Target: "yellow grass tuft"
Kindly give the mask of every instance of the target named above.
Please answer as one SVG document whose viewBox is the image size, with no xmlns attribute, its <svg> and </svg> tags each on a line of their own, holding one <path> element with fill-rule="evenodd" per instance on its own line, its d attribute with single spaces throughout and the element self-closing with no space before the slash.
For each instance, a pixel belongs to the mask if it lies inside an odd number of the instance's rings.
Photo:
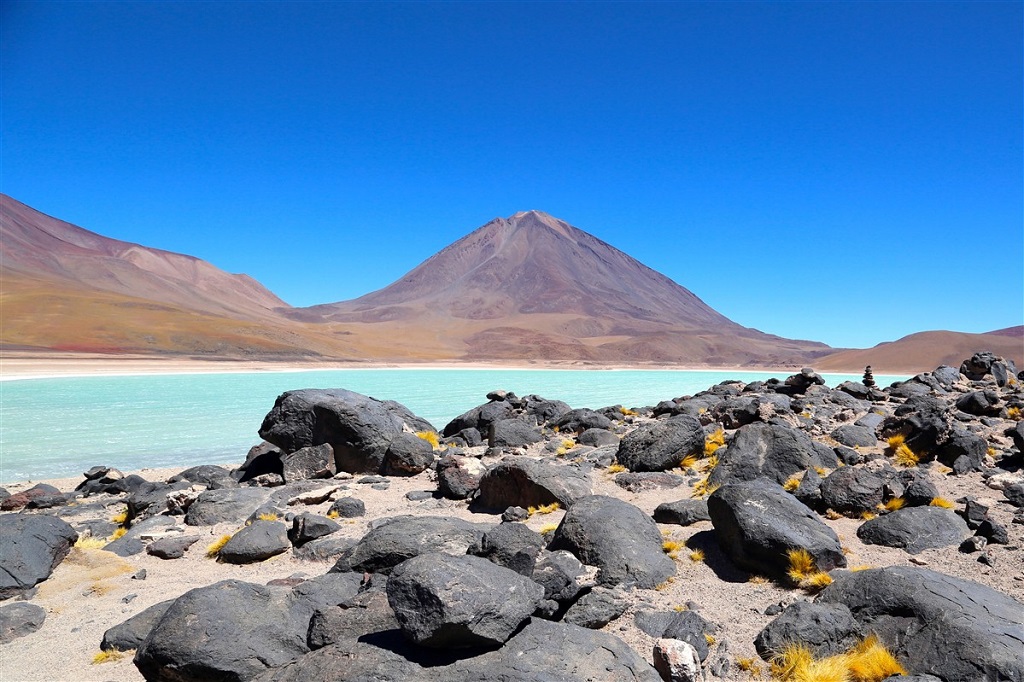
<svg viewBox="0 0 1024 682">
<path fill-rule="evenodd" d="M 912 467 L 917 466 L 920 462 L 920 458 L 905 442 L 905 436 L 901 434 L 897 434 L 887 439 L 887 450 L 894 458 L 895 463 L 904 467 Z"/>
<path fill-rule="evenodd" d="M 665 553 L 673 557 L 678 554 L 679 550 L 684 547 L 683 543 L 671 540 L 667 540 L 663 542 L 662 548 Z"/>
<path fill-rule="evenodd" d="M 681 612 L 686 611 L 688 610 L 686 606 L 684 605 L 676 605 L 672 607 L 675 612 Z"/>
<path fill-rule="evenodd" d="M 560 505 L 557 501 L 546 505 L 534 506 L 528 507 L 527 512 L 529 516 L 539 514 L 543 515 L 552 513 L 560 509 Z"/>
<path fill-rule="evenodd" d="M 719 461 L 719 457 L 713 454 L 707 457 L 702 468 L 705 473 L 709 473 L 718 465 Z"/>
<path fill-rule="evenodd" d="M 224 546 L 232 537 L 230 534 L 226 534 L 207 546 L 206 555 L 209 558 L 213 558 L 217 557 L 220 551 Z"/>
<path fill-rule="evenodd" d="M 256 519 L 266 521 L 276 521 L 280 518 L 276 513 L 270 512 L 265 513 L 260 513 Z"/>
<path fill-rule="evenodd" d="M 557 523 L 549 523 L 541 526 L 539 531 L 541 535 L 547 535 L 553 532 L 557 529 L 558 525 Z"/>
<path fill-rule="evenodd" d="M 871 634 L 852 649 L 847 655 L 849 661 L 848 665 L 851 676 L 852 682 L 878 682 L 894 675 L 906 675 L 907 672 L 890 651 L 879 642 L 876 636 Z"/>
<path fill-rule="evenodd" d="M 335 510 L 331 510 L 326 514 L 327 518 L 334 519 L 336 519 L 340 517 L 339 511 Z"/>
<path fill-rule="evenodd" d="M 800 478 L 796 476 L 792 476 L 783 485 L 784 489 L 791 492 L 796 490 L 799 486 L 801 482 Z"/>
<path fill-rule="evenodd" d="M 877 515 L 873 512 L 866 510 L 860 513 L 859 516 L 864 521 L 875 519 Z"/>
<path fill-rule="evenodd" d="M 809 592 L 816 592 L 822 590 L 833 582 L 832 578 L 828 573 L 821 571 L 815 571 L 803 579 L 800 584 L 800 587 Z"/>
<path fill-rule="evenodd" d="M 120 538 L 126 534 L 127 528 L 121 527 L 115 530 L 108 539 L 111 542 Z"/>
<path fill-rule="evenodd" d="M 607 467 L 606 472 L 610 474 L 614 474 L 619 473 L 626 471 L 626 467 L 618 463 L 613 463 Z"/>
<path fill-rule="evenodd" d="M 755 574 L 751 574 L 748 578 L 747 583 L 757 585 L 766 584 L 770 581 L 764 576 Z"/>
<path fill-rule="evenodd" d="M 704 636 L 706 643 L 710 646 L 714 645 L 716 642 L 716 638 L 712 635 L 705 633 Z"/>
<path fill-rule="evenodd" d="M 432 431 L 421 431 L 414 434 L 431 445 L 432 449 L 437 450 L 440 446 L 439 438 L 437 433 Z"/>
<path fill-rule="evenodd" d="M 704 448 L 704 453 L 705 457 L 710 457 L 721 447 L 725 445 L 725 435 L 723 429 L 719 428 L 711 434 L 706 437 Z"/>
<path fill-rule="evenodd" d="M 761 665 L 753 658 L 736 658 L 736 666 L 742 671 L 749 673 L 753 677 L 760 677 L 762 670 Z"/>
<path fill-rule="evenodd" d="M 905 435 L 898 433 L 892 436 L 891 436 L 886 439 L 888 449 L 894 451 L 901 445 L 905 444 Z"/>
<path fill-rule="evenodd" d="M 906 499 L 899 497 L 888 500 L 883 506 L 884 510 L 891 512 L 898 510 L 904 507 L 906 503 Z"/>
<path fill-rule="evenodd" d="M 770 672 L 773 678 L 785 682 L 880 682 L 892 675 L 905 675 L 906 671 L 889 651 L 882 646 L 874 635 L 871 635 L 847 652 L 819 659 L 815 659 L 806 645 L 793 643 L 788 645 L 771 659 Z"/>
<path fill-rule="evenodd" d="M 1021 420 L 1022 416 L 1022 412 L 1021 408 L 1017 406 L 1014 406 L 1007 409 L 1007 415 L 1008 419 L 1012 420 L 1017 421 Z"/>
<path fill-rule="evenodd" d="M 837 520 L 843 518 L 842 514 L 841 514 L 830 508 L 825 511 L 825 517 L 831 520 Z"/>
<path fill-rule="evenodd" d="M 829 473 L 827 469 L 819 466 L 814 468 L 817 474 L 821 477 L 826 477 Z"/>
<path fill-rule="evenodd" d="M 931 500 L 930 505 L 931 506 L 939 507 L 948 509 L 952 509 L 955 507 L 954 503 L 950 500 L 946 498 L 942 497 L 936 497 Z"/>
<path fill-rule="evenodd" d="M 816 571 L 815 562 L 811 554 L 806 550 L 802 548 L 788 550 L 787 553 L 789 568 L 787 574 L 793 582 L 798 584 L 811 574 Z"/>
<path fill-rule="evenodd" d="M 679 466 L 684 469 L 690 468 L 696 465 L 698 458 L 693 455 L 688 455 L 680 461 Z"/>
<path fill-rule="evenodd" d="M 700 549 L 694 549 L 689 553 L 689 557 L 691 561 L 697 563 L 705 561 L 705 552 Z"/>
<path fill-rule="evenodd" d="M 692 496 L 694 498 L 706 497 L 714 493 L 720 486 L 719 484 L 710 484 L 707 476 L 699 481 L 694 486 Z"/>
<path fill-rule="evenodd" d="M 125 511 L 111 517 L 110 521 L 117 524 L 124 524 L 127 520 L 127 512 Z"/>
<path fill-rule="evenodd" d="M 872 566 L 865 564 L 860 565 L 856 565 L 849 567 L 849 570 L 853 572 L 857 572 L 871 569 Z"/>
<path fill-rule="evenodd" d="M 986 448 L 986 454 L 991 457 L 995 457 L 995 456 L 998 452 L 994 447 L 990 446 Z"/>
<path fill-rule="evenodd" d="M 108 540 L 101 538 L 96 538 L 89 536 L 80 536 L 74 545 L 74 547 L 81 549 L 102 549 L 108 542 Z"/>
<path fill-rule="evenodd" d="M 663 591 L 668 588 L 671 584 L 675 582 L 675 578 L 670 576 L 663 582 L 656 585 L 654 589 L 657 591 Z"/>
<path fill-rule="evenodd" d="M 121 651 L 117 649 L 110 649 L 106 650 L 102 650 L 94 655 L 91 662 L 92 665 L 102 664 L 122 660 L 130 655 L 134 655 L 134 651 Z"/>
<path fill-rule="evenodd" d="M 620 406 L 619 409 L 620 413 L 624 416 L 637 416 L 638 412 L 632 409 Z"/>
<path fill-rule="evenodd" d="M 570 439 L 562 439 L 561 447 L 568 449 L 574 448 L 576 444 L 574 440 Z"/>
</svg>

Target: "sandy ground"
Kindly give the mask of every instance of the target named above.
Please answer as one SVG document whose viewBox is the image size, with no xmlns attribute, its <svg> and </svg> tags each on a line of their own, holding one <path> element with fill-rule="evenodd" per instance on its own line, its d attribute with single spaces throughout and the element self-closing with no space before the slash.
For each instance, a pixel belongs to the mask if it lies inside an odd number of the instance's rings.
<svg viewBox="0 0 1024 682">
<path fill-rule="evenodd" d="M 326 572 L 331 564 L 301 562 L 288 553 L 258 564 L 246 566 L 223 564 L 205 557 L 206 546 L 225 533 L 237 531 L 237 524 L 212 527 L 183 527 L 187 534 L 203 536 L 181 559 L 165 561 L 144 553 L 126 559 L 98 550 L 75 550 L 42 586 L 33 601 L 48 611 L 44 628 L 0 648 L 0 681 L 41 680 L 88 680 L 125 682 L 143 680 L 129 658 L 114 662 L 92 665 L 104 631 L 155 603 L 178 596 L 189 589 L 229 578 L 261 583 L 298 574 L 313 576 Z M 641 609 L 678 609 L 691 600 L 705 618 L 720 626 L 709 662 L 726 646 L 728 659 L 757 658 L 752 642 L 759 631 L 773 619 L 763 613 L 771 605 L 807 598 L 802 592 L 760 580 L 753 581 L 723 559 L 711 534 L 711 523 L 705 522 L 688 527 L 660 524 L 666 538 L 705 549 L 706 557 L 701 563 L 690 560 L 688 548 L 679 553 L 676 578 L 660 590 L 636 590 L 628 593 L 630 610 L 604 628 L 627 642 L 650 662 L 654 640 L 635 627 L 634 614 Z M 1011 524 L 1011 510 L 998 491 L 986 489 L 979 474 L 955 477 L 931 471 L 943 495 L 952 500 L 969 493 L 992 507 L 991 515 L 1010 529 L 1010 545 L 988 547 L 996 566 L 980 565 L 976 555 L 961 554 L 953 547 L 925 551 L 913 557 L 901 550 L 862 544 L 856 536 L 859 519 L 825 520 L 840 536 L 851 566 L 924 565 L 947 574 L 976 581 L 1024 601 L 1024 566 L 1019 548 L 1024 542 L 1024 526 Z M 415 503 L 404 498 L 409 491 L 437 488 L 430 471 L 411 478 L 393 478 L 387 492 L 349 481 L 335 481 L 348 487 L 339 496 L 351 495 L 365 501 L 367 516 L 342 522 L 342 534 L 357 539 L 367 532 L 371 520 L 402 514 L 453 516 L 477 522 L 498 523 L 499 516 L 470 512 L 465 502 L 431 499 Z M 651 514 L 658 504 L 691 496 L 689 487 L 629 493 L 615 485 L 610 474 L 596 469 L 591 475 L 594 493 L 614 495 Z M 561 520 L 562 511 L 534 516 L 526 522 L 535 531 Z M 175 473 L 176 469 L 138 471 L 149 480 L 161 480 Z M 49 482 L 64 490 L 72 490 L 82 479 L 63 479 Z M 330 501 L 319 505 L 295 507 L 295 511 L 327 512 Z M 125 509 L 123 503 L 112 501 L 107 511 L 111 517 Z M 745 680 L 751 677 L 734 669 L 729 679 Z M 144 582 L 131 577 L 141 568 L 148 572 Z M 14 493 L 28 484 L 9 486 Z"/>
<path fill-rule="evenodd" d="M 535 361 L 486 363 L 476 362 L 400 363 L 324 361 L 297 362 L 183 358 L 134 355 L 110 355 L 75 353 L 36 354 L 4 352 L 0 357 L 0 381 L 52 377 L 89 376 L 113 376 L 151 374 L 310 371 L 341 369 L 372 369 L 393 368 L 416 369 L 556 369 L 571 370 L 594 369 L 637 369 L 691 371 L 768 371 L 786 375 L 799 371 L 800 367 L 755 367 L 646 364 L 600 364 L 581 362 L 547 362 Z"/>
</svg>

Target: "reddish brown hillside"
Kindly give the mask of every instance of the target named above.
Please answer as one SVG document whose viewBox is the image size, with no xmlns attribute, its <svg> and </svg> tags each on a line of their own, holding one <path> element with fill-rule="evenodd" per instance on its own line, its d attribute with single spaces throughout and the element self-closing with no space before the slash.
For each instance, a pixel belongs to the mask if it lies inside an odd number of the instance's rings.
<svg viewBox="0 0 1024 682">
<path fill-rule="evenodd" d="M 901 374 L 914 374 L 925 371 L 930 371 L 941 365 L 959 367 L 961 362 L 976 352 L 988 350 L 999 356 L 1013 360 L 1019 368 L 1024 368 L 1024 340 L 1018 335 L 1006 333 L 1015 327 L 998 332 L 982 334 L 974 334 L 946 331 L 928 331 L 909 335 L 893 342 L 882 343 L 870 349 L 840 351 L 817 360 L 814 367 L 828 371 L 858 371 L 870 364 L 874 371 Z"/>
</svg>

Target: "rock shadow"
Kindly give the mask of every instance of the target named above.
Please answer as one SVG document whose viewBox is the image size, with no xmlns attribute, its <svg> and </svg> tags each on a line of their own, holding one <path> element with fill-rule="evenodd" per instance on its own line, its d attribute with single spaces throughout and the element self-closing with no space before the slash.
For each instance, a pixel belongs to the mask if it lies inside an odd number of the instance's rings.
<svg viewBox="0 0 1024 682">
<path fill-rule="evenodd" d="M 743 583 L 748 581 L 750 573 L 736 566 L 721 549 L 715 530 L 706 530 L 697 533 L 690 537 L 686 544 L 690 549 L 698 549 L 704 552 L 704 562 L 716 575 L 721 580 L 733 583 Z"/>
</svg>

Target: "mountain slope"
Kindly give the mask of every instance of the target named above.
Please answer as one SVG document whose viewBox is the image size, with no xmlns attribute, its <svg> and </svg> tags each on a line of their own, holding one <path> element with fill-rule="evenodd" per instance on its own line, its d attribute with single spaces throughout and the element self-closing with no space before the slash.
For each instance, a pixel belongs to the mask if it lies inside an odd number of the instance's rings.
<svg viewBox="0 0 1024 682">
<path fill-rule="evenodd" d="M 823 344 L 783 339 L 745 328 L 712 309 L 690 291 L 597 238 L 545 213 L 529 211 L 493 220 L 439 252 L 389 286 L 353 300 L 285 311 L 291 319 L 352 325 L 377 324 L 399 335 L 413 331 L 466 360 L 554 359 L 599 362 L 649 361 L 696 364 L 799 364 L 831 350 Z"/>
<path fill-rule="evenodd" d="M 982 334 L 976 334 L 948 331 L 929 331 L 912 334 L 895 341 L 883 343 L 869 349 L 840 351 L 826 356 L 816 361 L 814 366 L 821 371 L 837 371 L 852 370 L 871 365 L 874 371 L 901 374 L 915 374 L 922 371 L 929 371 L 941 365 L 946 365 L 958 368 L 961 362 L 976 352 L 986 350 L 1015 362 L 1018 368 L 1024 369 L 1024 338 L 1021 334 L 1021 326 Z"/>
</svg>

